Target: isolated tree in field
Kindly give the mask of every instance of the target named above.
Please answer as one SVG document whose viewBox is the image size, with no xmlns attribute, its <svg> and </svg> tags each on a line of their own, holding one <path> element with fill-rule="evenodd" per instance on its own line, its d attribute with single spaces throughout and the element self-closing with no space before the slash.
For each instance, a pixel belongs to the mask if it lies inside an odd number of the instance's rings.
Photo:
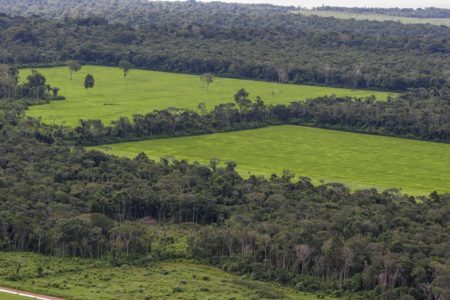
<svg viewBox="0 0 450 300">
<path fill-rule="evenodd" d="M 289 76 L 288 72 L 285 68 L 281 67 L 277 69 L 278 79 L 279 83 L 281 84 L 285 83 L 289 80 Z"/>
<path fill-rule="evenodd" d="M 95 81 L 94 77 L 90 74 L 86 75 L 84 82 L 84 85 L 85 89 L 92 88 L 94 87 Z"/>
<path fill-rule="evenodd" d="M 214 75 L 209 73 L 206 73 L 201 76 L 201 80 L 205 83 L 206 90 L 209 91 L 209 85 L 213 83 L 214 79 Z"/>
<path fill-rule="evenodd" d="M 123 72 L 124 78 L 125 79 L 130 71 L 133 69 L 133 66 L 129 61 L 123 60 L 122 59 L 119 63 L 119 68 L 121 68 Z"/>
<path fill-rule="evenodd" d="M 81 70 L 81 66 L 78 62 L 74 61 L 67 61 L 66 64 L 69 69 L 70 73 L 70 78 L 72 81 L 73 77 L 73 73 Z"/>
</svg>

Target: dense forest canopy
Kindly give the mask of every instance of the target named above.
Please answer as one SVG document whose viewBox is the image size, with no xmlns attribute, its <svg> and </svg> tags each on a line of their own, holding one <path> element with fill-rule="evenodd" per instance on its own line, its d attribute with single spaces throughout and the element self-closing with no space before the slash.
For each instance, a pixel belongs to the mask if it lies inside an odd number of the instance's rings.
<svg viewBox="0 0 450 300">
<path fill-rule="evenodd" d="M 280 177 L 274 175 L 269 179 L 253 176 L 244 180 L 235 170 L 236 165 L 230 161 L 225 168 L 218 168 L 213 160 L 209 166 L 190 164 L 185 161 L 153 161 L 142 153 L 133 160 L 109 156 L 97 151 L 88 151 L 67 144 L 50 128 L 41 126 L 34 120 L 21 118 L 24 107 L 23 102 L 3 100 L 0 125 L 0 250 L 18 250 L 64 256 L 99 257 L 123 257 L 148 254 L 152 238 L 152 228 L 135 221 L 148 217 L 158 222 L 192 222 L 205 226 L 190 236 L 188 247 L 192 257 L 218 265 L 229 271 L 250 275 L 257 279 L 273 280 L 291 285 L 303 291 L 322 291 L 341 295 L 359 293 L 362 297 L 390 299 L 445 299 L 450 295 L 449 276 L 449 246 L 450 196 L 433 193 L 428 197 L 415 198 L 392 191 L 378 192 L 374 190 L 351 191 L 341 184 L 333 183 L 314 186 L 308 178 L 293 178 L 293 174 L 286 172 Z"/>
<path fill-rule="evenodd" d="M 287 73 L 287 82 L 317 84 L 402 91 L 412 87 L 442 87 L 449 84 L 450 46 L 450 28 L 427 25 L 405 25 L 392 22 L 373 22 L 302 16 L 291 12 L 285 8 L 273 6 L 259 6 L 217 3 L 162 3 L 131 1 L 113 1 L 104 0 L 91 3 L 68 1 L 44 2 L 0 1 L 0 10 L 9 14 L 33 15 L 28 17 L 10 17 L 3 15 L 0 19 L 1 34 L 0 43 L 3 49 L 0 53 L 0 61 L 15 64 L 41 64 L 46 65 L 71 59 L 103 65 L 117 65 L 120 60 L 128 60 L 138 68 L 195 73 L 211 73 L 229 76 L 277 81 L 281 73 Z M 67 17 L 63 20 L 49 20 L 34 16 L 34 12 L 49 17 Z M 14 7 L 20 7 L 21 2 L 25 7 L 15 12 Z"/>
<path fill-rule="evenodd" d="M 229 161 L 222 169 L 214 158 L 209 165 L 164 159 L 156 162 L 142 153 L 133 159 L 114 157 L 98 151 L 88 151 L 80 146 L 137 139 L 198 134 L 282 124 L 296 124 L 445 142 L 450 142 L 450 28 L 427 25 L 407 25 L 391 22 L 375 22 L 300 16 L 290 8 L 267 5 L 246 5 L 215 3 L 164 3 L 134 0 L 62 1 L 0 0 L 0 69 L 0 251 L 31 251 L 48 255 L 105 258 L 130 262 L 136 257 L 155 262 L 162 257 L 149 257 L 155 232 L 152 226 L 142 221 L 173 224 L 194 223 L 199 230 L 188 235 L 186 258 L 217 265 L 228 271 L 290 285 L 301 291 L 323 292 L 357 299 L 450 300 L 450 195 L 433 192 L 423 198 L 405 195 L 397 190 L 378 191 L 374 189 L 353 191 L 341 183 L 313 184 L 309 178 L 286 171 L 280 176 L 243 178 L 236 171 L 236 163 Z M 26 78 L 18 78 L 17 67 L 29 65 L 59 65 L 66 61 L 72 72 L 80 69 L 82 63 L 122 66 L 124 78 L 133 67 L 201 74 L 213 82 L 213 74 L 275 81 L 405 91 L 399 98 L 381 102 L 372 98 L 353 99 L 330 96 L 282 105 L 266 105 L 263 100 L 242 90 L 236 92 L 234 103 L 223 103 L 208 111 L 169 109 L 133 115 L 132 121 L 124 117 L 106 126 L 99 120 L 82 120 L 77 128 L 41 124 L 40 120 L 25 116 L 26 107 L 64 98 L 52 84 L 36 70 Z M 95 90 L 94 73 L 80 88 Z M 20 276 L 11 275 L 10 280 L 20 280 Z"/>
</svg>

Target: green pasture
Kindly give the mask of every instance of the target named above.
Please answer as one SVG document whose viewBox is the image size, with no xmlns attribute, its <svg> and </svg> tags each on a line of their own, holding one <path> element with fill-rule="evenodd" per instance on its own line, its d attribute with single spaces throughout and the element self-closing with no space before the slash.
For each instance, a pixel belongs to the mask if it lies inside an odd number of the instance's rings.
<svg viewBox="0 0 450 300">
<path fill-rule="evenodd" d="M 29 297 L 24 297 L 12 294 L 0 292 L 0 299 L 3 300 L 19 300 L 34 299 Z"/>
<path fill-rule="evenodd" d="M 268 82 L 222 78 L 215 78 L 208 91 L 198 75 L 191 75 L 141 70 L 132 70 L 125 80 L 119 68 L 93 66 L 83 66 L 80 72 L 74 73 L 73 80 L 70 80 L 69 70 L 65 67 L 46 68 L 38 69 L 47 79 L 48 83 L 61 89 L 60 94 L 67 98 L 62 101 L 54 101 L 48 104 L 34 106 L 29 109 L 28 115 L 42 118 L 45 123 L 65 124 L 70 126 L 77 125 L 80 119 L 101 119 L 107 124 L 123 116 L 130 117 L 134 114 L 142 114 L 171 107 L 197 109 L 199 103 L 206 103 L 207 109 L 211 109 L 216 105 L 221 103 L 234 102 L 234 95 L 240 88 L 245 88 L 253 99 L 259 95 L 267 104 L 288 103 L 293 101 L 333 94 L 340 96 L 364 97 L 374 95 L 379 99 L 386 99 L 389 93 L 364 90 L 357 90 L 288 84 L 281 85 L 276 83 Z M 95 79 L 95 88 L 86 90 L 83 85 L 84 79 L 87 74 L 92 74 Z M 20 73 L 22 80 L 31 71 L 23 68 Z"/>
<path fill-rule="evenodd" d="M 429 24 L 433 25 L 442 26 L 440 25 L 450 26 L 450 18 L 419 18 L 399 17 L 379 14 L 371 13 L 373 14 L 365 13 L 355 13 L 335 11 L 300 11 L 299 13 L 303 15 L 309 16 L 313 15 L 321 17 L 334 17 L 338 19 L 351 19 L 360 20 L 379 21 L 381 22 L 386 21 L 390 21 L 399 22 L 405 24 Z"/>
<path fill-rule="evenodd" d="M 275 284 L 259 282 L 224 272 L 220 269 L 188 261 L 151 262 L 141 266 L 124 265 L 118 266 L 113 266 L 106 260 L 83 259 L 50 257 L 27 253 L 8 253 L 0 252 L 0 285 L 49 295 L 58 296 L 66 299 L 89 300 L 94 299 L 98 300 L 117 299 L 125 300 L 164 299 L 218 299 L 222 300 L 231 299 L 241 300 L 248 299 L 289 299 L 314 300 L 319 298 L 315 295 L 298 292 L 293 289 L 282 287 Z M 41 267 L 41 272 L 36 271 Z M 325 297 L 321 299 L 332 299 Z"/>
<path fill-rule="evenodd" d="M 342 182 L 355 189 L 375 187 L 379 189 L 400 188 L 404 192 L 416 195 L 425 195 L 435 190 L 439 192 L 450 192 L 450 144 L 419 141 L 405 139 L 287 125 L 259 129 L 197 136 L 149 140 L 101 146 L 95 148 L 120 156 L 134 157 L 141 152 L 145 152 L 150 158 L 157 159 L 168 156 L 207 164 L 211 158 L 217 158 L 224 162 L 233 160 L 237 163 L 239 172 L 245 177 L 251 174 L 271 175 L 273 173 L 281 174 L 283 170 L 289 170 L 299 176 L 308 176 L 317 183 L 323 180 L 327 182 Z"/>
</svg>

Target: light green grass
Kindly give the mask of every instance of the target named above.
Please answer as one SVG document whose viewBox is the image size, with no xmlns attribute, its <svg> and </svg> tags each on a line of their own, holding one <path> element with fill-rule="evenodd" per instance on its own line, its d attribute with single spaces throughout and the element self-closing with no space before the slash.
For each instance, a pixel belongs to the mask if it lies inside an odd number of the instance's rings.
<svg viewBox="0 0 450 300">
<path fill-rule="evenodd" d="M 116 68 L 93 66 L 83 66 L 81 71 L 75 74 L 71 81 L 67 67 L 47 68 L 37 70 L 45 75 L 50 84 L 61 88 L 61 94 L 67 98 L 63 101 L 56 101 L 43 105 L 34 106 L 29 109 L 28 115 L 42 118 L 44 122 L 72 125 L 78 125 L 79 119 L 102 119 L 107 125 L 112 120 L 116 120 L 122 116 L 131 116 L 138 113 L 143 114 L 156 110 L 165 109 L 170 107 L 181 108 L 197 109 L 199 103 L 207 103 L 207 109 L 212 109 L 215 105 L 234 101 L 234 95 L 240 88 L 245 88 L 253 99 L 260 95 L 267 104 L 283 103 L 326 95 L 363 97 L 374 95 L 380 99 L 386 99 L 389 93 L 363 90 L 356 90 L 286 84 L 282 86 L 275 83 L 256 81 L 218 78 L 210 85 L 209 92 L 206 91 L 205 86 L 197 75 L 191 75 L 140 70 L 132 70 L 125 81 L 120 69 Z M 89 73 L 95 77 L 95 85 L 93 89 L 85 90 L 83 86 L 84 78 Z M 31 70 L 20 70 L 21 79 L 25 77 Z"/>
<path fill-rule="evenodd" d="M 261 129 L 188 137 L 150 140 L 102 146 L 96 148 L 120 156 L 135 157 L 139 152 L 144 152 L 154 159 L 164 156 L 168 156 L 206 163 L 212 158 L 218 158 L 224 161 L 234 160 L 238 165 L 238 171 L 244 176 L 251 174 L 270 175 L 274 173 L 280 174 L 283 170 L 290 170 L 298 176 L 307 176 L 312 178 L 316 183 L 323 179 L 327 182 L 342 182 L 353 188 L 362 188 L 375 187 L 382 190 L 390 188 L 401 188 L 405 192 L 417 195 L 428 194 L 434 190 L 441 192 L 450 192 L 450 145 L 446 144 L 328 130 L 296 126 L 275 126 Z"/>
<path fill-rule="evenodd" d="M 291 299 L 312 300 L 319 299 L 315 295 L 298 292 L 292 289 L 279 286 L 274 284 L 255 281 L 230 274 L 219 269 L 187 261 L 155 263 L 147 266 L 137 267 L 131 266 L 113 267 L 108 262 L 101 260 L 89 260 L 49 257 L 26 253 L 0 253 L 0 285 L 50 295 L 59 296 L 65 299 L 96 300 L 116 299 L 127 300 L 142 300 L 146 298 L 151 299 L 217 299 L 221 300 L 232 299 L 265 299 L 264 293 L 269 292 L 274 295 L 278 295 L 280 299 Z M 19 263 L 21 267 L 19 273 L 21 279 L 17 281 L 12 281 L 8 279 L 15 274 Z M 43 276 L 38 276 L 37 270 L 39 266 L 44 269 Z M 174 291 L 174 287 L 180 290 Z"/>
<path fill-rule="evenodd" d="M 399 22 L 405 24 L 428 24 L 440 26 L 441 25 L 450 26 L 450 18 L 416 18 L 400 17 L 378 14 L 358 13 L 354 13 L 334 11 L 301 11 L 298 13 L 308 16 L 315 15 L 321 17 L 334 17 L 338 19 L 354 19 L 358 20 L 383 21 L 390 21 Z"/>
<path fill-rule="evenodd" d="M 33 298 L 28 297 L 24 297 L 7 293 L 4 293 L 0 292 L 0 299 L 3 300 L 24 300 L 28 299 L 29 300 Z"/>
</svg>

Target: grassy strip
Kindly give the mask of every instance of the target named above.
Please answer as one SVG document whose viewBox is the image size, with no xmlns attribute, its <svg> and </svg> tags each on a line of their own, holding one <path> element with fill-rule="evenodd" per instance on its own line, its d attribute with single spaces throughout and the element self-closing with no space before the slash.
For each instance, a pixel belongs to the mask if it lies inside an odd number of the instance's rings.
<svg viewBox="0 0 450 300">
<path fill-rule="evenodd" d="M 96 147 L 97 149 L 120 156 L 134 157 L 142 151 L 154 159 L 170 156 L 191 161 L 196 161 L 206 164 L 213 158 L 218 158 L 223 162 L 232 160 L 238 163 L 238 171 L 244 176 L 252 174 L 270 175 L 274 173 L 280 174 L 284 170 L 289 170 L 300 176 L 310 176 L 316 183 L 322 180 L 329 182 L 343 182 L 353 188 L 366 188 L 375 187 L 380 189 L 399 188 L 408 193 L 418 195 L 428 194 L 434 190 L 441 192 L 449 192 L 450 172 L 450 145 L 395 138 L 287 125 L 258 129 L 198 136 L 151 140 L 115 144 Z"/>
<path fill-rule="evenodd" d="M 187 261 L 179 261 L 156 263 L 149 263 L 145 266 L 134 266 L 128 265 L 114 266 L 103 260 L 76 259 L 49 257 L 26 253 L 0 253 L 0 284 L 5 286 L 42 293 L 55 295 L 69 299 L 134 299 L 138 300 L 151 299 L 292 299 L 301 299 L 308 300 L 319 299 L 315 295 L 303 293 L 273 284 L 259 282 L 229 274 L 219 269 Z M 12 281 L 17 271 L 17 266 L 21 266 L 18 273 L 20 280 Z M 37 271 L 41 267 L 41 272 Z"/>
<path fill-rule="evenodd" d="M 67 98 L 63 101 L 55 101 L 48 104 L 34 106 L 29 109 L 28 115 L 42 118 L 44 122 L 49 123 L 65 124 L 71 126 L 78 125 L 79 119 L 101 119 L 106 124 L 123 116 L 130 117 L 134 114 L 142 114 L 171 107 L 178 108 L 197 109 L 199 103 L 205 103 L 208 110 L 221 103 L 234 102 L 233 96 L 239 89 L 244 88 L 250 93 L 252 97 L 261 96 L 266 104 L 283 104 L 298 100 L 333 94 L 340 96 L 365 97 L 373 95 L 382 100 L 386 99 L 390 93 L 364 90 L 356 90 L 337 88 L 288 84 L 281 85 L 276 83 L 258 81 L 221 78 L 216 78 L 207 91 L 204 84 L 197 75 L 191 75 L 141 70 L 132 70 L 125 80 L 120 69 L 107 67 L 93 66 L 83 66 L 80 72 L 74 74 L 72 81 L 67 67 L 46 68 L 38 69 L 52 85 L 61 88 L 60 94 Z M 95 79 L 95 87 L 87 90 L 82 86 L 86 74 L 92 74 Z M 28 74 L 29 70 L 25 69 L 20 72 L 22 78 Z"/>
</svg>

